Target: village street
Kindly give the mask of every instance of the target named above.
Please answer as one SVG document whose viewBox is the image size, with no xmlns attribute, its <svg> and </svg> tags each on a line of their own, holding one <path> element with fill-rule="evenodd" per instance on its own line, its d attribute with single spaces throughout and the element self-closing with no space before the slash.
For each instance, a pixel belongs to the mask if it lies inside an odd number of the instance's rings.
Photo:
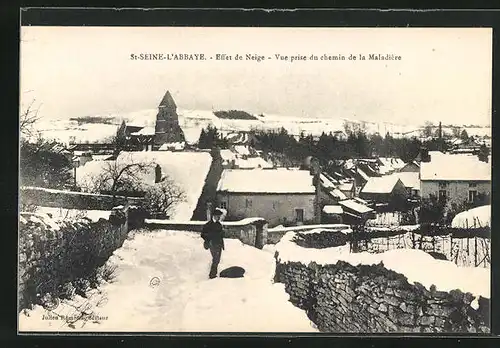
<svg viewBox="0 0 500 348">
<path fill-rule="evenodd" d="M 164 231 L 156 231 L 136 235 L 124 243 L 123 247 L 117 250 L 107 263 L 116 265 L 116 277 L 112 283 L 105 284 L 87 300 L 77 296 L 69 302 L 63 302 L 50 313 L 38 305 L 28 315 L 20 314 L 20 330 L 90 331 L 207 332 L 308 332 L 315 331 L 305 313 L 290 303 L 282 284 L 272 284 L 275 264 L 273 248 L 261 250 L 243 244 L 237 240 L 227 239 L 219 270 L 236 265 L 246 269 L 244 278 L 224 278 L 208 279 L 210 253 L 203 249 L 200 237 L 197 233 Z M 91 320 L 75 322 L 73 330 L 64 320 L 46 320 L 49 316 L 60 315 L 75 316 L 73 307 L 87 301 L 93 313 Z"/>
</svg>

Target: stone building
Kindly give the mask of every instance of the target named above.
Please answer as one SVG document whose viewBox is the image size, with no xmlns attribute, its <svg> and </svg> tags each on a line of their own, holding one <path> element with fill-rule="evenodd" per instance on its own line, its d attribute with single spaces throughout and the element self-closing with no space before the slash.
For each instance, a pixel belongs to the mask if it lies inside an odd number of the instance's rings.
<svg viewBox="0 0 500 348">
<path fill-rule="evenodd" d="M 315 219 L 314 205 L 316 194 L 313 184 L 313 178 L 308 171 L 302 170 L 272 169 L 226 169 L 222 174 L 217 190 L 217 202 L 219 207 L 226 209 L 228 219 L 237 220 L 249 217 L 261 217 L 267 220 L 270 227 L 285 224 L 299 225 Z"/>
<path fill-rule="evenodd" d="M 428 198 L 432 195 L 445 202 L 450 207 L 455 204 L 460 205 L 464 203 L 474 203 L 481 195 L 491 196 L 491 164 L 479 160 L 477 156 L 460 154 L 444 154 L 436 151 L 430 152 L 430 162 L 422 162 L 420 172 L 421 194 L 422 198 Z"/>
<path fill-rule="evenodd" d="M 162 145 L 170 143 L 180 143 L 185 142 L 184 134 L 179 124 L 179 118 L 177 112 L 177 107 L 169 91 L 167 91 L 160 103 L 158 107 L 158 113 L 156 117 L 154 145 L 154 150 L 158 150 Z"/>
</svg>

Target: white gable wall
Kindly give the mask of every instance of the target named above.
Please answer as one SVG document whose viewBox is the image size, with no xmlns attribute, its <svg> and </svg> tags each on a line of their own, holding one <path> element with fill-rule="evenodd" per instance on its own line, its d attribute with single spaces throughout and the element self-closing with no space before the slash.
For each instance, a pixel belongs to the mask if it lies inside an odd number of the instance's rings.
<svg viewBox="0 0 500 348">
<path fill-rule="evenodd" d="M 228 213 L 228 218 L 237 219 L 248 217 L 261 217 L 268 221 L 269 227 L 273 227 L 284 223 L 283 219 L 286 218 L 286 222 L 295 222 L 296 216 L 296 209 L 304 209 L 304 221 L 306 221 L 314 219 L 314 204 L 315 194 L 264 194 L 242 193 L 236 193 L 218 192 L 218 198 L 219 206 L 223 203 Z"/>
</svg>

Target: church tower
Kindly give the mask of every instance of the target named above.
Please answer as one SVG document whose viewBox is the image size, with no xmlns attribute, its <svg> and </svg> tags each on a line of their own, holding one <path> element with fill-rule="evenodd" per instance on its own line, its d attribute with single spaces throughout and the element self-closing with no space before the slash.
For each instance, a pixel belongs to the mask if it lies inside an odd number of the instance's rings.
<svg viewBox="0 0 500 348">
<path fill-rule="evenodd" d="M 167 91 L 160 103 L 158 107 L 158 113 L 156 118 L 155 131 L 154 149 L 158 150 L 160 146 L 166 143 L 183 142 L 185 141 L 184 134 L 179 124 L 178 116 L 176 111 L 177 107 L 169 91 Z"/>
</svg>

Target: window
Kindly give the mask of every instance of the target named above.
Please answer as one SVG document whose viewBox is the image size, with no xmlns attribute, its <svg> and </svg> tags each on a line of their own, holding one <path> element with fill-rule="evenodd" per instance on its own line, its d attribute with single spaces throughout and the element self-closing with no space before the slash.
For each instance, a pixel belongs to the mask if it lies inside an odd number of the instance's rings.
<svg viewBox="0 0 500 348">
<path fill-rule="evenodd" d="M 469 187 L 472 188 L 473 188 L 477 187 L 477 183 L 469 183 Z"/>
<path fill-rule="evenodd" d="M 446 190 L 439 190 L 438 197 L 439 201 L 444 201 L 446 200 L 447 192 Z"/>
<path fill-rule="evenodd" d="M 303 222 L 304 220 L 304 210 L 302 209 L 295 209 L 296 217 L 296 221 L 299 222 Z"/>
<path fill-rule="evenodd" d="M 447 182 L 439 182 L 439 188 L 440 190 L 448 188 L 447 187 Z"/>
<path fill-rule="evenodd" d="M 251 208 L 252 206 L 252 200 L 250 199 L 246 199 L 246 208 Z"/>
<path fill-rule="evenodd" d="M 477 191 L 475 190 L 469 190 L 469 202 L 475 202 L 477 198 Z"/>
<path fill-rule="evenodd" d="M 220 208 L 228 210 L 227 209 L 227 202 L 223 201 L 221 202 L 220 203 Z"/>
</svg>

